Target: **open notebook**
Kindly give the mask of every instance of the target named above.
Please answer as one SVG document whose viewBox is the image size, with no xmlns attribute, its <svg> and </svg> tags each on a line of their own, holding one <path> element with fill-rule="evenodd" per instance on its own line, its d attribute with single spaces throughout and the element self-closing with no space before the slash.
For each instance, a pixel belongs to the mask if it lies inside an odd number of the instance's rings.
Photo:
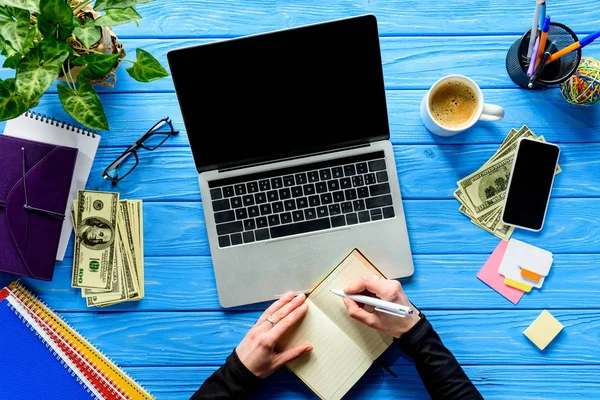
<svg viewBox="0 0 600 400">
<path fill-rule="evenodd" d="M 352 282 L 365 275 L 381 274 L 356 248 L 320 283 L 308 297 L 307 302 L 309 306 L 307 314 L 297 327 L 282 339 L 282 350 L 304 343 L 310 343 L 314 347 L 311 352 L 287 365 L 313 392 L 323 399 L 340 399 L 360 378 L 377 358 L 389 347 L 393 340 L 392 336 L 387 336 L 352 319 L 348 315 L 342 298 L 331 293 L 329 289 L 343 289 Z"/>
<path fill-rule="evenodd" d="M 32 111 L 28 111 L 16 119 L 7 121 L 4 131 L 4 135 L 50 144 L 69 147 L 78 149 L 78 152 L 66 209 L 64 214 L 69 216 L 72 202 L 77 196 L 77 191 L 85 188 L 101 138 L 96 132 L 76 127 L 67 123 L 43 116 Z M 56 257 L 57 262 L 63 260 L 71 233 L 73 229 L 71 218 L 66 217 L 63 224 Z"/>
</svg>

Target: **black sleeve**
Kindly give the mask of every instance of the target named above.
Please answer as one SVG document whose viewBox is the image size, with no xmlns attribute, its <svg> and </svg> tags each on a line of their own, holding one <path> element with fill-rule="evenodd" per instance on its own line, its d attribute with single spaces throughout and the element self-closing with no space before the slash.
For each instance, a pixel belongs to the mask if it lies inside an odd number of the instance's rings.
<svg viewBox="0 0 600 400">
<path fill-rule="evenodd" d="M 248 370 L 240 360 L 235 350 L 227 358 L 226 363 L 217 370 L 207 379 L 196 393 L 192 396 L 190 400 L 209 400 L 232 399 L 239 399 L 245 397 L 249 392 L 253 391 L 262 380 L 254 375 Z"/>
<path fill-rule="evenodd" d="M 427 391 L 434 400 L 439 399 L 447 400 L 452 399 L 484 399 L 465 373 L 451 352 L 445 347 L 440 338 L 426 318 L 422 316 L 421 320 L 409 331 L 395 341 L 403 351 L 415 361 L 415 365 Z"/>
</svg>

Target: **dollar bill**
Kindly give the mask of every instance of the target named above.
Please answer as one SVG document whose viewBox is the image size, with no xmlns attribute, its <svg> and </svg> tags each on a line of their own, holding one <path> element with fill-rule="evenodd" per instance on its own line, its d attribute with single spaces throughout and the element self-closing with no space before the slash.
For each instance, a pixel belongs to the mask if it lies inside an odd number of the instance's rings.
<svg viewBox="0 0 600 400">
<path fill-rule="evenodd" d="M 78 197 L 73 203 L 71 214 L 76 235 L 76 243 L 75 250 L 80 252 L 79 259 L 76 255 L 74 259 L 73 282 L 80 283 L 75 281 L 82 275 L 86 278 L 81 286 L 81 295 L 85 298 L 87 307 L 103 307 L 128 301 L 139 300 L 144 297 L 143 222 L 142 200 L 116 200 L 116 221 L 114 225 L 114 238 L 112 242 L 114 254 L 111 262 L 107 261 L 104 270 L 110 270 L 110 275 L 106 277 L 110 285 L 103 283 L 103 287 L 85 286 L 93 278 L 87 278 L 87 271 L 79 265 L 85 260 L 84 256 L 93 254 L 77 241 L 83 241 L 83 237 L 77 236 L 83 231 L 81 221 L 88 221 L 88 218 L 105 218 L 108 211 L 104 210 L 95 210 L 94 204 L 99 207 L 101 203 L 96 203 L 97 199 L 105 205 L 108 192 L 82 191 Z M 79 211 L 80 207 L 83 211 L 79 217 Z M 88 205 L 92 204 L 93 213 Z M 92 214 L 97 211 L 99 215 Z M 112 195 L 110 201 L 114 201 Z"/>
<path fill-rule="evenodd" d="M 116 251 L 115 264 L 113 268 L 112 285 L 111 290 L 104 290 L 88 288 L 82 288 L 82 297 L 86 297 L 99 296 L 103 298 L 121 298 L 123 291 L 123 263 L 121 247 L 122 247 L 122 243 L 117 234 L 115 253 Z"/>
<path fill-rule="evenodd" d="M 118 193 L 79 190 L 78 194 L 77 203 L 75 211 L 76 227 L 72 282 L 72 287 L 111 290 L 113 279 L 113 269 L 115 262 L 115 245 L 119 197 Z"/>
<path fill-rule="evenodd" d="M 520 129 L 514 139 L 509 142 L 487 162 L 492 163 L 501 158 L 511 154 L 515 153 L 517 146 L 519 142 L 519 139 L 524 138 L 538 139 L 538 137 L 528 128 L 525 126 Z"/>
<path fill-rule="evenodd" d="M 134 299 L 137 300 L 143 298 L 145 294 L 144 289 L 144 254 L 143 231 L 143 219 L 142 200 L 134 200 L 130 201 L 134 223 L 136 246 L 136 261 L 139 292 L 139 296 Z"/>
<path fill-rule="evenodd" d="M 127 223 L 127 221 L 124 216 L 126 212 L 127 206 L 126 202 L 122 202 L 119 204 L 120 222 L 118 229 L 119 237 L 121 240 L 120 250 L 122 254 L 123 266 L 124 266 L 123 271 L 124 280 L 126 288 L 127 298 L 131 298 L 137 296 L 139 292 L 139 288 L 134 259 L 135 257 L 135 250 L 130 245 L 128 238 L 132 233 L 129 232 L 131 228 Z"/>
<path fill-rule="evenodd" d="M 458 189 L 454 192 L 454 196 L 461 204 L 459 211 L 471 219 L 471 222 L 485 230 L 503 239 L 509 239 L 515 228 L 503 224 L 501 219 L 510 172 L 520 138 L 528 138 L 536 140 L 545 141 L 544 137 L 535 135 L 526 125 L 517 130 L 512 129 L 492 157 L 486 161 L 482 167 L 472 174 L 457 182 Z M 557 165 L 556 175 L 563 170 Z"/>
<path fill-rule="evenodd" d="M 502 203 L 505 199 L 506 191 L 515 153 L 506 156 L 492 163 L 486 165 L 481 169 L 470 175 L 458 182 L 459 187 L 468 199 L 470 208 L 476 217 L 483 215 Z"/>
</svg>

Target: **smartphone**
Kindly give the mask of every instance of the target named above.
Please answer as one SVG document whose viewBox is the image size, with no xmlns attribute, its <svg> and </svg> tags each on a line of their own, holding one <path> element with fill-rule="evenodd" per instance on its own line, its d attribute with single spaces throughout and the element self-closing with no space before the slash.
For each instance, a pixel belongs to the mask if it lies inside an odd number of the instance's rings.
<svg viewBox="0 0 600 400">
<path fill-rule="evenodd" d="M 543 227 L 560 153 L 560 147 L 554 144 L 531 139 L 521 138 L 518 144 L 508 185 L 503 213 L 501 218 L 504 224 L 522 228 L 533 231 L 540 231 Z"/>
</svg>

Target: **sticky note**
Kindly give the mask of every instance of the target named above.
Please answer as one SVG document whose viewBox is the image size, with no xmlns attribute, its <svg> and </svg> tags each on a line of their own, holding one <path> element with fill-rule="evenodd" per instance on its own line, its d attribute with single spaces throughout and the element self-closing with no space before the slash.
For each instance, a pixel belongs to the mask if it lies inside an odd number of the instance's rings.
<svg viewBox="0 0 600 400">
<path fill-rule="evenodd" d="M 507 241 L 501 240 L 496 248 L 477 275 L 478 278 L 514 304 L 518 303 L 524 293 L 523 291 L 504 284 L 504 277 L 498 273 L 499 266 L 504 256 L 508 243 Z"/>
<path fill-rule="evenodd" d="M 532 286 L 527 285 L 509 278 L 505 278 L 504 281 L 505 284 L 514 288 L 516 288 L 525 292 L 530 292 L 532 288 Z"/>
<path fill-rule="evenodd" d="M 536 345 L 540 350 L 544 350 L 547 346 L 558 334 L 562 330 L 564 326 L 545 309 L 524 332 L 524 335 Z"/>
<path fill-rule="evenodd" d="M 528 287 L 530 286 L 538 288 L 541 288 L 545 279 L 544 275 L 536 282 L 527 280 L 520 275 L 521 267 L 540 274 L 531 266 L 535 264 L 543 264 L 544 266 L 549 262 L 551 266 L 552 260 L 551 253 L 512 238 L 509 242 L 498 271 L 502 275 L 506 278 L 508 278 L 513 282 L 518 282 Z M 533 256 L 544 254 L 541 259 L 537 259 Z M 550 258 L 548 262 L 548 254 L 550 254 Z"/>
<path fill-rule="evenodd" d="M 520 273 L 523 278 L 530 280 L 534 282 L 538 282 L 541 278 L 541 275 L 523 268 L 522 267 Z"/>
</svg>

